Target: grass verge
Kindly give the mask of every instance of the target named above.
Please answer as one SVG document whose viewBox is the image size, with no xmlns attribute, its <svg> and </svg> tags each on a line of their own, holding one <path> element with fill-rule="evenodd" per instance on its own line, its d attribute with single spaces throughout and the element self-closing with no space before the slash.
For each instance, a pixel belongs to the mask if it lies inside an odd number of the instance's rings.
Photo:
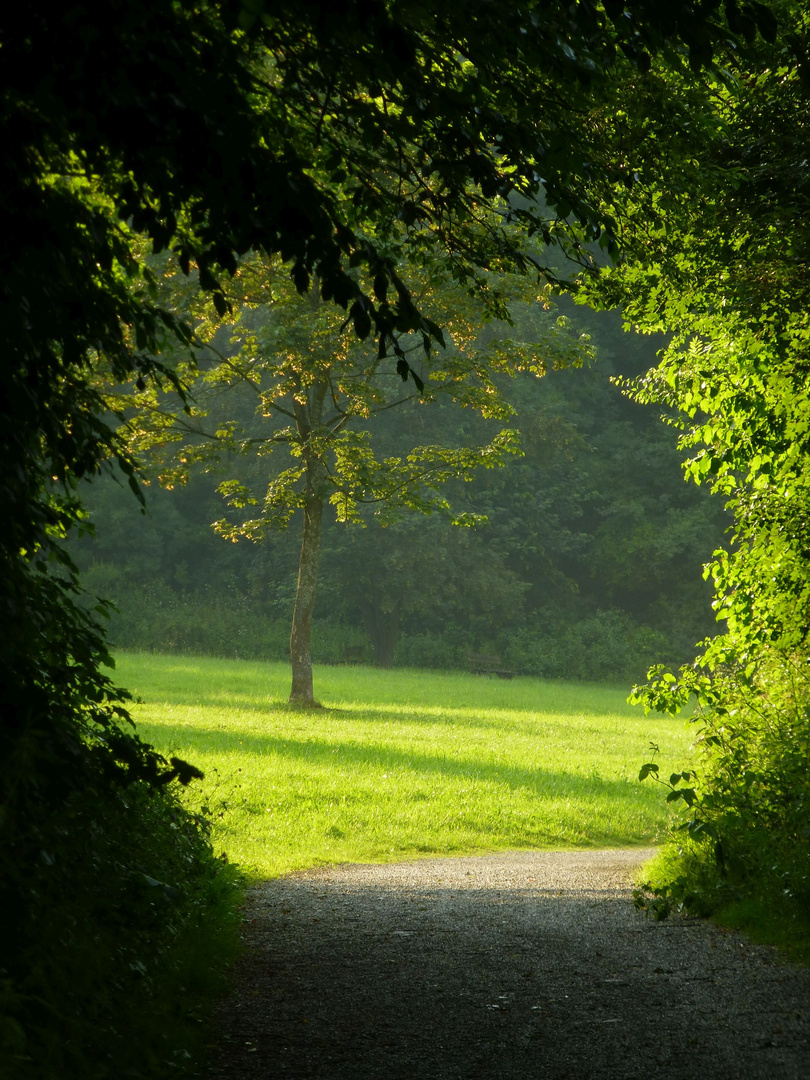
<svg viewBox="0 0 810 1080">
<path fill-rule="evenodd" d="M 773 946 L 790 962 L 810 966 L 810 921 L 806 896 L 795 897 L 787 890 L 778 889 L 766 876 L 753 885 L 747 883 L 745 892 L 720 874 L 710 845 L 702 846 L 672 838 L 643 869 L 643 902 L 648 912 L 658 918 L 666 918 L 671 910 L 682 910 L 682 904 L 689 913 L 711 918 L 719 926 L 739 931 L 756 944 Z"/>
</svg>

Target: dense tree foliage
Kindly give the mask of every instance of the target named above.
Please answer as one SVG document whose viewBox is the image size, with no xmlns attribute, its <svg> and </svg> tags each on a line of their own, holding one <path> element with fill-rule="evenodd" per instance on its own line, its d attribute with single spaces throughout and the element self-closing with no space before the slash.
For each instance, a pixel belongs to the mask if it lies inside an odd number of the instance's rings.
<svg viewBox="0 0 810 1080">
<path fill-rule="evenodd" d="M 716 552 L 709 569 L 715 588 L 715 610 L 726 632 L 707 643 L 695 663 L 674 674 L 658 667 L 636 696 L 648 706 L 675 710 L 696 694 L 704 755 L 696 774 L 672 775 L 670 797 L 689 808 L 679 842 L 682 859 L 662 888 L 665 895 L 704 910 L 751 895 L 807 919 L 810 876 L 808 849 L 807 722 L 807 664 L 810 600 L 808 571 L 807 258 L 807 169 L 803 142 L 808 120 L 807 60 L 810 29 L 805 5 L 784 5 L 792 34 L 776 47 L 761 45 L 732 69 L 737 81 L 715 87 L 716 124 L 694 130 L 690 154 L 669 132 L 670 148 L 679 156 L 685 177 L 700 174 L 703 199 L 639 184 L 624 219 L 627 265 L 605 274 L 597 291 L 606 303 L 624 302 L 627 319 L 647 329 L 677 331 L 659 366 L 626 389 L 636 400 L 657 402 L 680 429 L 690 477 L 724 495 L 733 520 L 732 545 Z M 638 91 L 650 102 L 669 96 L 667 81 L 647 76 Z M 644 773 L 657 775 L 658 765 L 652 761 Z"/>
</svg>

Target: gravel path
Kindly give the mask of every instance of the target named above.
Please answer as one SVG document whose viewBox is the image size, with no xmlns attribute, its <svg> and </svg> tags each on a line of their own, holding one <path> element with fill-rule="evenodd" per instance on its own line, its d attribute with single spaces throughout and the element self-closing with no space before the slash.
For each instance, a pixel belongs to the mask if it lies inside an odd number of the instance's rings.
<svg viewBox="0 0 810 1080">
<path fill-rule="evenodd" d="M 521 852 L 487 857 L 428 860 L 388 866 L 344 866 L 302 873 L 258 885 L 250 893 L 244 931 L 245 953 L 235 973 L 234 991 L 221 1008 L 222 1037 L 213 1053 L 210 1080 L 541 1080 L 642 1080 L 810 1080 L 810 971 L 787 968 L 769 951 L 703 922 L 678 919 L 657 925 L 636 912 L 630 903 L 632 874 L 651 851 Z"/>
</svg>

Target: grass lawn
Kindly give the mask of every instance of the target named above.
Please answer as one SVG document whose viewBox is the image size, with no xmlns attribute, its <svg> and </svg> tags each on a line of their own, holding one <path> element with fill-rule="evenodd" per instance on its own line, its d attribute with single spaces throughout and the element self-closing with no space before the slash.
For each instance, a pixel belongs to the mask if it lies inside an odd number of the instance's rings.
<svg viewBox="0 0 810 1080">
<path fill-rule="evenodd" d="M 316 692 L 325 708 L 308 712 L 288 708 L 289 672 L 288 665 L 146 654 L 119 655 L 116 680 L 144 700 L 132 709 L 141 735 L 165 754 L 187 758 L 205 771 L 206 780 L 191 787 L 188 798 L 208 803 L 215 820 L 214 846 L 253 874 L 271 876 L 324 863 L 389 861 L 416 857 L 536 848 L 620 847 L 653 844 L 660 838 L 669 812 L 660 789 L 637 780 L 639 766 L 649 759 L 649 742 L 660 745 L 659 761 L 665 774 L 688 766 L 692 733 L 684 720 L 645 715 L 626 704 L 627 687 L 553 682 L 521 677 L 508 681 L 462 674 L 324 666 L 316 670 Z"/>
</svg>

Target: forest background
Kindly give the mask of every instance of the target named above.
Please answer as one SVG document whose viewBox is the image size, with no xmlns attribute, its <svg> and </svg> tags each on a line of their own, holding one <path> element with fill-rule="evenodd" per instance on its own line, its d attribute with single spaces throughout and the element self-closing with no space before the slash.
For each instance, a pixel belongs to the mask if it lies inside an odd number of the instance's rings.
<svg viewBox="0 0 810 1080">
<path fill-rule="evenodd" d="M 590 312 L 561 297 L 555 311 L 525 304 L 513 307 L 514 324 L 485 326 L 483 336 L 517 335 L 543 353 L 544 339 L 560 320 L 578 352 L 581 366 L 501 379 L 501 387 L 514 412 L 522 456 L 510 456 L 500 469 L 485 469 L 445 485 L 454 516 L 485 523 L 460 527 L 446 514 L 404 514 L 381 525 L 371 506 L 361 524 L 326 519 L 312 638 L 315 663 L 363 662 L 383 666 L 466 669 L 469 654 L 497 654 L 503 667 L 520 674 L 557 678 L 640 681 L 653 662 L 676 667 L 692 659 L 697 642 L 718 630 L 702 567 L 724 540 L 729 521 L 721 498 L 685 481 L 676 432 L 660 422 L 660 408 L 633 403 L 611 380 L 613 376 L 637 377 L 653 366 L 665 338 L 624 332 L 619 312 Z M 190 465 L 186 483 L 164 490 L 147 458 L 144 514 L 132 515 L 132 494 L 120 478 L 102 477 L 87 488 L 85 502 L 94 533 L 75 538 L 72 550 L 89 594 L 114 601 L 107 630 L 114 647 L 239 658 L 287 659 L 301 533 L 298 519 L 256 541 L 230 542 L 212 527 L 227 509 L 218 488 L 226 477 L 261 485 L 274 461 L 214 449 L 213 456 Z M 394 454 L 404 439 L 423 443 L 477 444 L 499 426 L 469 411 L 416 401 L 373 418 L 374 438 Z M 239 413 L 249 428 L 256 402 L 219 389 L 208 429 Z"/>
</svg>

